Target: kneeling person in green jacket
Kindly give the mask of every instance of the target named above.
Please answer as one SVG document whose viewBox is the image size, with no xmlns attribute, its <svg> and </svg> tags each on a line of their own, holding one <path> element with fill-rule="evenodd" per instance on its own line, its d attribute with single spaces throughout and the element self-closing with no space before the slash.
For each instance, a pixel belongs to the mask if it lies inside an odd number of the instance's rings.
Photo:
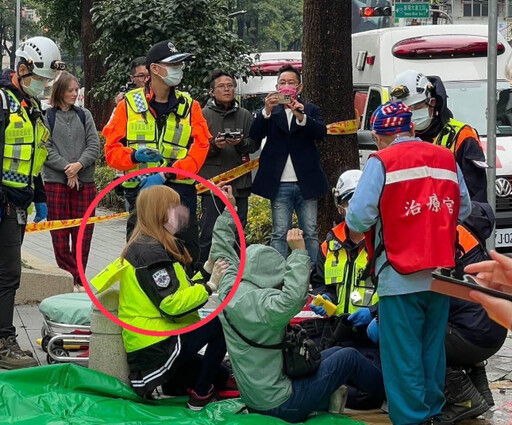
<svg viewBox="0 0 512 425">
<path fill-rule="evenodd" d="M 171 331 L 197 323 L 200 318 L 197 310 L 207 302 L 210 295 L 217 289 L 219 280 L 227 265 L 220 261 L 213 268 L 212 278 L 205 284 L 192 284 L 188 279 L 183 266 L 191 261 L 191 257 L 181 241 L 173 237 L 187 222 L 187 209 L 181 205 L 179 194 L 167 186 L 159 185 L 143 190 L 137 198 L 138 220 L 133 234 L 120 257 L 93 279 L 91 283 L 101 292 L 120 280 L 119 319 L 137 328 L 154 331 Z M 165 337 L 145 335 L 124 329 L 122 333 L 130 372 L 129 378 L 133 388 L 140 396 L 149 397 L 155 388 L 161 384 L 165 394 L 167 388 L 193 388 L 187 406 L 193 410 L 200 410 L 208 403 L 216 400 L 214 385 L 222 385 L 229 379 L 229 371 L 220 365 L 227 351 L 219 320 L 215 319 L 197 330 L 177 336 Z M 203 357 L 197 354 L 205 344 L 209 344 Z"/>
<path fill-rule="evenodd" d="M 307 299 L 309 280 L 310 261 L 300 229 L 289 230 L 287 239 L 292 252 L 286 260 L 272 247 L 261 245 L 252 245 L 247 248 L 244 272 L 238 289 L 220 317 L 234 374 L 242 397 L 251 412 L 274 416 L 290 422 L 302 422 L 312 412 L 329 410 L 335 413 L 342 412 L 341 396 L 346 388 L 340 388 L 348 382 L 372 394 L 384 398 L 384 387 L 380 371 L 359 353 L 355 349 L 336 347 L 323 351 L 321 364 L 317 372 L 308 377 L 291 379 L 284 373 L 282 349 L 257 348 L 246 343 L 226 320 L 226 314 L 230 321 L 245 338 L 262 345 L 279 344 L 283 339 L 286 327 L 292 318 L 300 312 Z M 212 260 L 225 259 L 229 265 L 219 285 L 219 301 L 224 300 L 234 285 L 240 261 L 233 246 L 235 242 L 235 224 L 229 212 L 225 210 L 217 220 L 214 228 L 211 254 Z M 221 188 L 234 206 L 235 199 L 229 186 Z"/>
</svg>

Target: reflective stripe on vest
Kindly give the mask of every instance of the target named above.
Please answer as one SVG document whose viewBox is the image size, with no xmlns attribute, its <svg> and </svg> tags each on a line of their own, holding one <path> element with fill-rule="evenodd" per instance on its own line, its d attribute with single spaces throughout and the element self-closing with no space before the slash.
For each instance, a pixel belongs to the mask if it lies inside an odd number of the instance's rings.
<svg viewBox="0 0 512 425">
<path fill-rule="evenodd" d="M 367 253 L 364 247 L 360 248 L 357 257 L 354 262 L 350 265 L 346 249 L 343 246 L 343 242 L 346 238 L 345 222 L 333 229 L 334 239 L 328 241 L 324 271 L 325 285 L 337 285 L 337 291 L 338 303 L 335 315 L 354 312 L 361 307 L 367 307 L 378 302 L 378 297 L 372 284 L 370 279 L 363 281 L 361 277 L 367 266 Z M 350 295 L 354 292 L 358 292 L 361 298 L 361 302 L 355 303 L 351 300 Z"/>
<path fill-rule="evenodd" d="M 434 141 L 434 144 L 445 147 L 456 153 L 460 146 L 462 141 L 468 137 L 474 137 L 481 147 L 481 143 L 478 135 L 474 129 L 465 123 L 455 120 L 452 117 L 446 124 Z"/>
<path fill-rule="evenodd" d="M 163 131 L 159 134 L 155 118 L 151 112 L 143 88 L 139 88 L 128 92 L 125 96 L 127 107 L 127 146 L 135 150 L 146 147 L 159 150 L 164 159 L 164 163 L 140 163 L 126 173 L 136 170 L 161 166 L 170 166 L 176 160 L 187 157 L 192 128 L 190 124 L 190 113 L 193 99 L 186 93 L 176 91 L 176 96 L 179 103 L 177 109 L 167 117 Z M 142 175 L 129 179 L 122 184 L 123 187 L 134 188 L 148 175 Z M 192 181 L 176 180 L 181 183 L 196 183 Z"/>
<path fill-rule="evenodd" d="M 460 203 L 460 191 L 454 155 L 447 150 L 435 145 L 415 140 L 399 142 L 371 155 L 381 159 L 385 173 L 385 183 L 379 203 L 380 216 L 382 224 L 381 234 L 388 262 L 398 273 L 407 274 L 430 268 L 454 266 L 456 229 Z"/>
<path fill-rule="evenodd" d="M 91 280 L 91 284 L 101 292 L 102 292 L 120 281 L 118 318 L 131 326 L 154 331 L 169 331 L 182 328 L 198 322 L 200 319 L 198 311 L 193 312 L 182 317 L 172 319 L 168 317 L 163 317 L 162 313 L 144 293 L 137 280 L 134 267 L 126 259 L 122 263 L 119 257 Z M 122 334 L 126 352 L 132 352 L 147 347 L 165 339 L 169 337 L 149 336 L 123 329 Z M 176 262 L 173 267 L 180 284 L 178 291 L 190 287 L 190 283 L 182 266 Z"/>
<path fill-rule="evenodd" d="M 7 186 L 17 188 L 24 188 L 31 184 L 31 176 L 37 176 L 40 172 L 48 154 L 47 149 L 45 144 L 49 139 L 50 134 L 40 118 L 37 118 L 35 126 L 33 125 L 26 110 L 10 90 L 4 91 L 9 102 L 9 124 L 5 130 L 5 138 L 4 155 L 2 167 L 2 183 Z M 38 108 L 37 102 L 33 101 L 33 107 Z"/>
</svg>

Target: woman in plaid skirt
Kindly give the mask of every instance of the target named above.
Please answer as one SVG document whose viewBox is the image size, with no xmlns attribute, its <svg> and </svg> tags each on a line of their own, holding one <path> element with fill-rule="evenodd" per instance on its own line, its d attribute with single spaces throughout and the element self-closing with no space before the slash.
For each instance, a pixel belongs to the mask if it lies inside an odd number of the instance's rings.
<svg viewBox="0 0 512 425">
<path fill-rule="evenodd" d="M 78 94 L 79 86 L 78 79 L 64 70 L 57 78 L 53 86 L 50 101 L 51 107 L 46 114 L 46 122 L 51 131 L 51 138 L 48 148 L 48 157 L 43 170 L 43 178 L 47 195 L 48 213 L 48 220 L 57 220 L 81 218 L 97 194 L 94 180 L 95 162 L 99 155 L 99 137 L 91 114 L 88 110 L 74 106 Z M 84 292 L 79 276 L 76 261 L 76 247 L 78 227 L 51 231 L 52 240 L 56 261 L 60 268 L 72 274 L 75 286 L 75 292 Z M 83 236 L 82 259 L 84 270 L 87 263 L 94 225 L 88 225 Z"/>
</svg>

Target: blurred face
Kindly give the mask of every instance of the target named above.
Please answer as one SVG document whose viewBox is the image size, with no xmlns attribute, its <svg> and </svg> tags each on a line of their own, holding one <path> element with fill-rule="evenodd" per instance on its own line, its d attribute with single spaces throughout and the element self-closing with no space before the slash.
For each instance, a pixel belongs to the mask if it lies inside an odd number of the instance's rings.
<svg viewBox="0 0 512 425">
<path fill-rule="evenodd" d="M 78 82 L 73 79 L 70 83 L 67 89 L 64 94 L 63 99 L 63 101 L 66 106 L 70 106 L 74 105 L 78 96 L 79 85 Z"/>
<path fill-rule="evenodd" d="M 139 88 L 143 87 L 149 75 L 149 73 L 145 65 L 141 65 L 137 67 L 136 66 L 135 72 L 131 77 L 131 81 L 135 84 L 137 88 Z"/>
<path fill-rule="evenodd" d="M 235 86 L 232 78 L 225 76 L 221 76 L 215 80 L 214 88 L 213 91 L 213 95 L 216 101 L 225 104 L 229 104 L 234 100 L 235 94 Z"/>
</svg>

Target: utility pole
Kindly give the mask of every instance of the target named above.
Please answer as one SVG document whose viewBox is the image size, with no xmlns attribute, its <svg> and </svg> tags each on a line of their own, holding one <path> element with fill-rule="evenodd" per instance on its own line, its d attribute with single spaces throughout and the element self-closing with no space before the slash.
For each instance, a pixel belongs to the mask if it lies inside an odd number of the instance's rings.
<svg viewBox="0 0 512 425">
<path fill-rule="evenodd" d="M 20 43 L 20 29 L 21 9 L 21 0 L 16 0 L 16 21 L 15 38 L 15 42 L 14 50 L 15 52 L 18 48 Z"/>
<path fill-rule="evenodd" d="M 496 209 L 496 191 L 495 187 L 496 175 L 496 126 L 497 104 L 497 60 L 498 4 L 497 0 L 488 1 L 488 45 L 487 90 L 487 109 L 488 113 L 487 128 L 487 162 L 489 166 L 487 170 L 487 176 L 488 180 L 487 191 L 488 202 L 495 213 Z M 493 231 L 487 241 L 487 249 L 495 249 L 495 234 Z"/>
</svg>

